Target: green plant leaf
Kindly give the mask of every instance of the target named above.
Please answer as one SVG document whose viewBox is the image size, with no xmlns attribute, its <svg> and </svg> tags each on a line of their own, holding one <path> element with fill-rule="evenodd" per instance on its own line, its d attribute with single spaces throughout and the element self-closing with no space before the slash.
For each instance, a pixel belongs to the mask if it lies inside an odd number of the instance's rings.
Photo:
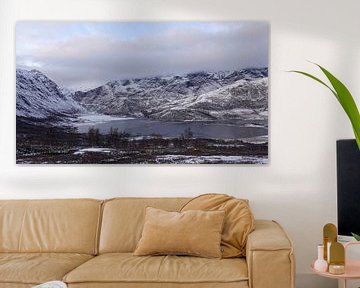
<svg viewBox="0 0 360 288">
<path fill-rule="evenodd" d="M 308 73 L 301 71 L 293 70 L 288 72 L 292 72 L 304 75 L 320 83 L 329 89 L 334 95 L 337 99 L 347 115 L 351 123 L 354 133 L 359 150 L 360 150 L 360 115 L 354 99 L 349 91 L 344 84 L 328 71 L 320 65 L 313 63 L 318 66 L 325 75 L 330 82 L 333 87 L 333 89 L 323 81 L 316 77 Z"/>
<path fill-rule="evenodd" d="M 353 129 L 355 137 L 359 150 L 360 150 L 360 136 L 354 128 Z"/>
<path fill-rule="evenodd" d="M 338 100 L 347 114 L 352 124 L 355 136 L 359 149 L 360 151 L 360 115 L 354 99 L 349 91 L 344 84 L 328 71 L 320 65 L 316 64 L 322 71 L 329 80 L 332 85 L 338 96 Z"/>
<path fill-rule="evenodd" d="M 309 73 L 301 71 L 295 70 L 291 70 L 287 72 L 291 72 L 301 74 L 306 76 L 320 83 L 329 89 L 336 97 L 337 99 L 338 97 L 338 96 L 334 90 L 324 82 L 318 78 L 314 76 Z"/>
<path fill-rule="evenodd" d="M 354 238 L 358 241 L 360 241 L 360 235 L 356 234 L 352 232 L 353 233 L 351 233 Z"/>
</svg>

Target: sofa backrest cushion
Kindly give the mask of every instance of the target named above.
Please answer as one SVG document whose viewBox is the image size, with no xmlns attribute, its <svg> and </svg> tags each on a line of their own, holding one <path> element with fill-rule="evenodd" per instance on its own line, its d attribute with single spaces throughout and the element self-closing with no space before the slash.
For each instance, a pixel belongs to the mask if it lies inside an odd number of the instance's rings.
<svg viewBox="0 0 360 288">
<path fill-rule="evenodd" d="M 245 257 L 246 255 L 246 244 L 248 235 L 254 230 L 254 217 L 250 208 L 248 200 L 241 200 L 225 194 L 205 194 L 197 197 L 188 202 L 181 210 L 182 211 L 196 210 L 215 211 L 224 210 L 226 213 L 222 235 L 221 244 L 223 253 L 222 258 Z"/>
<path fill-rule="evenodd" d="M 102 201 L 89 199 L 66 199 L 62 200 L 0 200 L 0 252 L 23 252 L 30 253 L 47 252 L 96 254 L 97 250 L 98 234 L 101 212 Z"/>
<path fill-rule="evenodd" d="M 134 251 L 138 242 L 141 237 L 144 222 L 145 210 L 148 206 L 169 211 L 179 211 L 183 205 L 189 201 L 189 198 L 117 198 L 105 201 L 103 209 L 102 223 L 100 232 L 99 253 L 118 253 L 116 252 L 130 253 Z"/>
</svg>

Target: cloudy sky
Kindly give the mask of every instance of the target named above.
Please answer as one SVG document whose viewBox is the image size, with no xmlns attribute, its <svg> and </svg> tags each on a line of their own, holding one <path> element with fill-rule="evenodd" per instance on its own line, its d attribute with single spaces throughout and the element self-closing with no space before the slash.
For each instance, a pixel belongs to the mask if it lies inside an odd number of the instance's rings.
<svg viewBox="0 0 360 288">
<path fill-rule="evenodd" d="M 99 86 L 109 81 L 130 78 L 191 72 L 207 70 L 213 71 L 228 70 L 251 67 L 268 67 L 269 25 L 265 22 L 129 22 L 31 22 L 18 22 L 16 29 L 16 49 L 17 67 L 28 69 L 38 69 L 46 74 L 61 86 L 73 89 L 84 89 Z"/>
</svg>

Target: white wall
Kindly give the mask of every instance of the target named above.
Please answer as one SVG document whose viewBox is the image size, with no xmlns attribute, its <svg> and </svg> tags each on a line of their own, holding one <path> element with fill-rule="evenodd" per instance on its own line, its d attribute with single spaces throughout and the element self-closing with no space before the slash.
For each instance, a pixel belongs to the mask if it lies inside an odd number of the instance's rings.
<svg viewBox="0 0 360 288">
<path fill-rule="evenodd" d="M 292 1 L 284 0 L 218 0 L 51 0 L 1 0 L 0 5 L 0 198 L 48 198 L 81 197 L 107 198 L 117 196 L 191 196 L 208 192 L 226 193 L 250 199 L 256 217 L 276 219 L 287 229 L 295 244 L 297 260 L 298 287 L 312 287 L 316 281 L 321 288 L 321 279 L 311 274 L 309 265 L 316 255 L 316 244 L 321 241 L 321 230 L 324 223 L 336 221 L 336 192 L 335 139 L 352 136 L 350 126 L 343 112 L 328 91 L 307 79 L 284 71 L 295 68 L 316 71 L 305 59 L 321 63 L 346 83 L 354 95 L 360 96 L 360 16 L 360 2 L 356 0 L 339 1 L 315 0 Z M 15 166 L 15 82 L 14 27 L 16 20 L 47 20 L 122 20 L 269 20 L 271 25 L 271 42 L 270 149 L 270 164 L 266 166 L 240 166 L 236 165 L 192 166 L 183 165 L 141 166 L 122 165 L 108 166 Z"/>
</svg>

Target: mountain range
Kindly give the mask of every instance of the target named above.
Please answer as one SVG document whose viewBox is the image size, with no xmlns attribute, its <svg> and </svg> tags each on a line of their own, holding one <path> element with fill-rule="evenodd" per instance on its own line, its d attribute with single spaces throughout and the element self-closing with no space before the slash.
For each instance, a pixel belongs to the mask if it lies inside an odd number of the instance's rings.
<svg viewBox="0 0 360 288">
<path fill-rule="evenodd" d="M 53 81 L 40 71 L 17 69 L 16 74 L 16 99 L 17 116 L 27 118 L 42 119 L 76 117 L 78 115 L 87 113 L 112 115 L 126 117 L 147 118 L 168 121 L 206 120 L 227 119 L 255 119 L 266 120 L 268 107 L 268 68 L 253 68 L 233 71 L 219 72 L 200 72 L 154 77 L 149 77 L 112 81 L 89 91 L 78 91 L 72 92 L 61 88 Z"/>
<path fill-rule="evenodd" d="M 81 104 L 74 100 L 71 93 L 70 94 L 61 89 L 57 84 L 42 73 L 40 71 L 34 70 L 29 71 L 21 69 L 16 69 L 16 115 L 20 117 L 37 119 L 58 118 L 63 118 L 86 112 L 85 108 Z"/>
</svg>

